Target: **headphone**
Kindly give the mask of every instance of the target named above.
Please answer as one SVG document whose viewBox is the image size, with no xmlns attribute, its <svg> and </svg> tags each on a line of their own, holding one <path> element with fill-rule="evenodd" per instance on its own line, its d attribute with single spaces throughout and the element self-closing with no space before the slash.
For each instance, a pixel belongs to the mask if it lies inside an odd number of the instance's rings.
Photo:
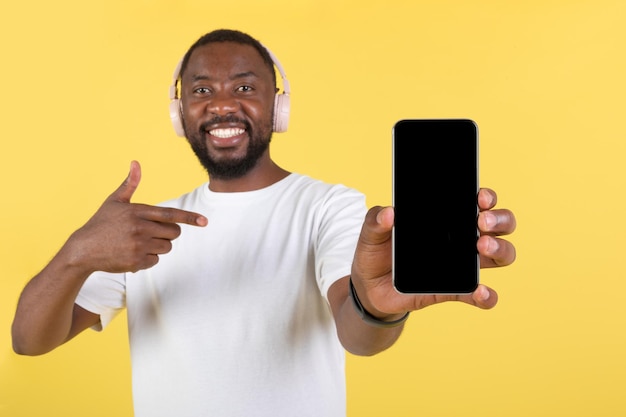
<svg viewBox="0 0 626 417">
<path fill-rule="evenodd" d="M 274 106 L 273 131 L 277 133 L 285 132 L 288 126 L 290 110 L 290 89 L 288 80 L 282 66 L 277 58 L 269 49 L 265 48 L 269 54 L 275 66 L 278 70 L 282 80 L 283 88 L 283 92 L 275 95 Z M 169 93 L 170 103 L 169 107 L 170 117 L 175 131 L 178 136 L 184 137 L 185 135 L 181 118 L 181 108 L 180 97 L 178 97 L 178 92 L 177 85 L 183 60 L 181 59 L 177 65 L 174 72 L 172 85 L 170 86 Z"/>
</svg>

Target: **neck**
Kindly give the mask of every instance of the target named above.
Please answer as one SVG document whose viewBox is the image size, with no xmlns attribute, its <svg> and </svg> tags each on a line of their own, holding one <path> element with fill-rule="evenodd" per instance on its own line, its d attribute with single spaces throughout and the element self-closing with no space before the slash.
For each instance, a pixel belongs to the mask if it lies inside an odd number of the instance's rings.
<svg viewBox="0 0 626 417">
<path fill-rule="evenodd" d="M 269 186 L 287 177 L 290 173 L 277 165 L 271 160 L 265 160 L 261 159 L 256 166 L 243 176 L 238 178 L 230 179 L 210 178 L 209 189 L 215 192 L 242 192 L 258 190 Z"/>
</svg>

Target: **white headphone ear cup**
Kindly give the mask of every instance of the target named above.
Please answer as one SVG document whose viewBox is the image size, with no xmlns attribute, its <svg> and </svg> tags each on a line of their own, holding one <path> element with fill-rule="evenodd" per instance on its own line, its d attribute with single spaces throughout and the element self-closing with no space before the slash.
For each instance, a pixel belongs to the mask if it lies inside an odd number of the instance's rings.
<svg viewBox="0 0 626 417">
<path fill-rule="evenodd" d="M 184 137 L 185 134 L 181 118 L 180 103 L 180 99 L 172 99 L 169 106 L 170 117 L 175 131 L 178 136 Z"/>
<path fill-rule="evenodd" d="M 290 110 L 290 96 L 284 93 L 275 95 L 274 108 L 274 124 L 273 128 L 274 132 L 280 133 L 286 131 L 288 126 Z"/>
</svg>

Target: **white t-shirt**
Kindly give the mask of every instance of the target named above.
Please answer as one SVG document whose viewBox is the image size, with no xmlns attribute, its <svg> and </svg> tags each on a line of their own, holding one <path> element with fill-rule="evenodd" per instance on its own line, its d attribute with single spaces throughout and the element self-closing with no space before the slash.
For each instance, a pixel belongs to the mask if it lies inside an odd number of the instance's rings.
<svg viewBox="0 0 626 417">
<path fill-rule="evenodd" d="M 132 368 L 135 417 L 282 417 L 345 417 L 345 353 L 339 341 L 326 296 L 328 288 L 339 278 L 350 274 L 355 247 L 366 212 L 365 199 L 361 193 L 341 185 L 330 185 L 296 173 L 262 190 L 238 193 L 215 193 L 208 190 L 208 183 L 181 197 L 162 204 L 204 214 L 209 219 L 206 227 L 182 226 L 181 236 L 174 240 L 172 252 L 161 256 L 158 264 L 147 270 L 124 274 L 95 273 L 86 281 L 76 301 L 80 306 L 101 316 L 102 327 L 106 326 L 121 309 L 127 308 Z"/>
</svg>

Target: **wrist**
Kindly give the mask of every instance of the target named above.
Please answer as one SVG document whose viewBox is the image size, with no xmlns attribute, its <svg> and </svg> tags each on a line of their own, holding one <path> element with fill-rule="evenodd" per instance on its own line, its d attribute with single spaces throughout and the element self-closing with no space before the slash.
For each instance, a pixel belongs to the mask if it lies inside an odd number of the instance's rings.
<svg viewBox="0 0 626 417">
<path fill-rule="evenodd" d="M 349 279 L 349 296 L 352 300 L 353 305 L 357 313 L 362 320 L 369 325 L 382 328 L 390 328 L 402 325 L 408 318 L 409 312 L 406 313 L 398 319 L 392 320 L 381 319 L 370 313 L 363 305 L 359 298 L 352 281 L 352 276 Z"/>
</svg>

